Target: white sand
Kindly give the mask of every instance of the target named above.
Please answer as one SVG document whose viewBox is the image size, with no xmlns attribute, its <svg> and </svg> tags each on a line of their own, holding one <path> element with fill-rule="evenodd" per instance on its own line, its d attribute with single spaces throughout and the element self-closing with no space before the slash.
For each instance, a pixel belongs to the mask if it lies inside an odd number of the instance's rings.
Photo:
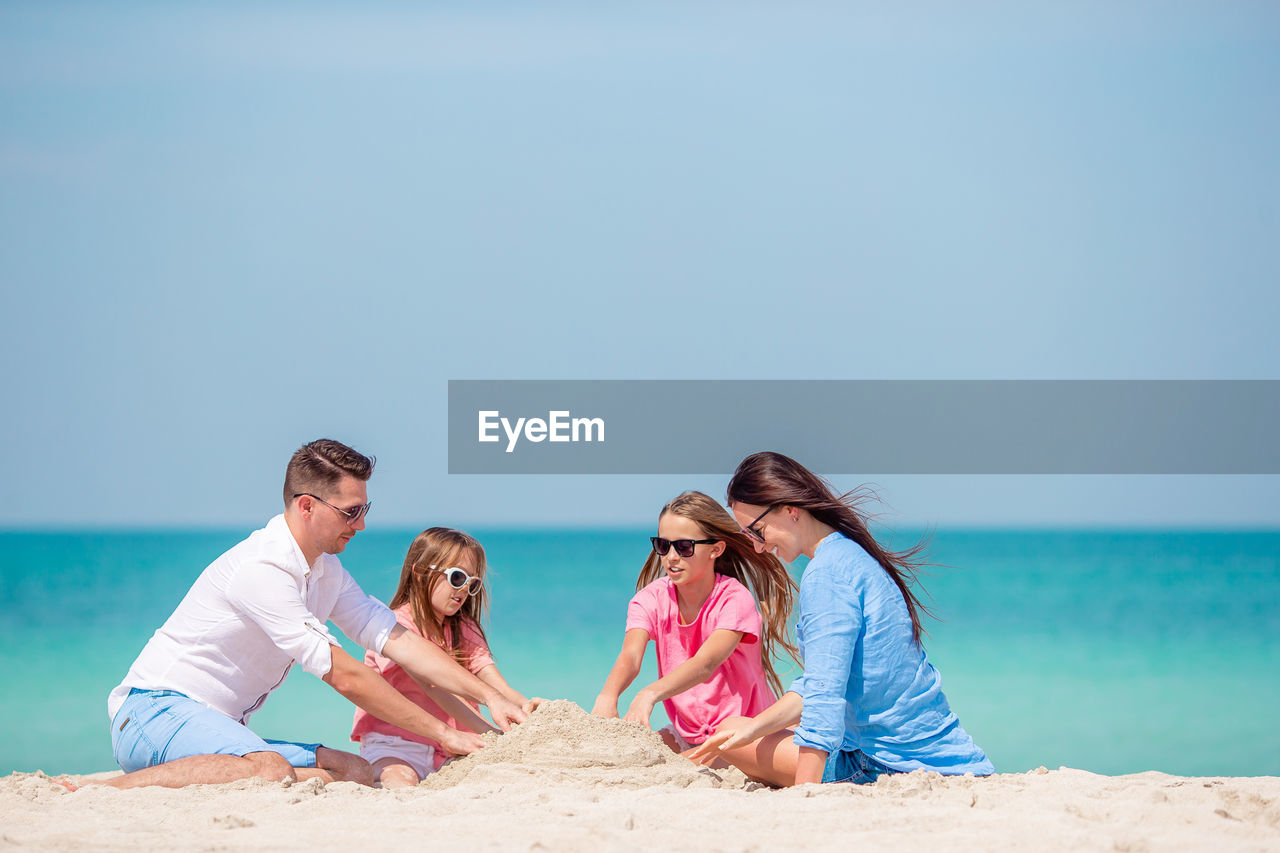
<svg viewBox="0 0 1280 853">
<path fill-rule="evenodd" d="M 1280 850 L 1280 778 L 1182 778 L 1154 772 L 1112 778 L 1066 768 L 977 779 L 920 772 L 888 777 L 871 786 L 832 785 L 776 790 L 754 785 L 736 771 L 713 772 L 696 767 L 666 750 L 656 736 L 633 724 L 591 717 L 571 703 L 554 701 L 476 755 L 452 763 L 419 787 L 408 791 L 378 791 L 349 783 L 292 785 L 255 781 L 173 790 L 150 788 L 123 792 L 91 785 L 71 795 L 39 774 L 16 773 L 0 780 L 0 849 L 327 849 L 674 850 L 1027 849 L 1166 850 L 1171 849 Z"/>
</svg>

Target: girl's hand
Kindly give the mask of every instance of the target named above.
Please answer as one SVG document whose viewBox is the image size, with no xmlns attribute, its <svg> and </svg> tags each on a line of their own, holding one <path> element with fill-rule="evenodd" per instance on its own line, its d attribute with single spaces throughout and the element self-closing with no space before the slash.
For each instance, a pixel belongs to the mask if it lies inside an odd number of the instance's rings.
<svg viewBox="0 0 1280 853">
<path fill-rule="evenodd" d="M 619 714 L 617 708 L 617 697 L 611 697 L 601 694 L 597 698 L 591 712 L 593 715 L 608 718 L 618 718 Z"/>
<path fill-rule="evenodd" d="M 484 747 L 485 743 L 478 734 L 460 731 L 451 727 L 440 741 L 441 745 L 445 751 L 453 755 L 468 755 Z"/>
<path fill-rule="evenodd" d="M 633 700 L 625 716 L 626 720 L 642 723 L 645 727 L 650 727 L 650 719 L 656 702 L 642 690 Z"/>
<path fill-rule="evenodd" d="M 715 732 L 693 750 L 685 754 L 687 758 L 699 764 L 708 765 L 720 756 L 721 752 L 749 744 L 758 738 L 749 727 L 727 727 L 722 724 Z"/>
<path fill-rule="evenodd" d="M 522 707 L 522 710 L 527 714 L 531 713 L 542 704 L 545 700 L 539 697 L 533 697 L 526 701 Z"/>
</svg>

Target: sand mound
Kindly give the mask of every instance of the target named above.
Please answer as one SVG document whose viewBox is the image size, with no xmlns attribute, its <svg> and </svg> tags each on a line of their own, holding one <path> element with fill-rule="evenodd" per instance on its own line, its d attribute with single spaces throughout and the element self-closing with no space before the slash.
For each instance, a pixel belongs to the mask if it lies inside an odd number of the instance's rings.
<svg viewBox="0 0 1280 853">
<path fill-rule="evenodd" d="M 553 781 L 580 781 L 598 784 L 643 787 L 658 785 L 741 788 L 752 785 L 737 769 L 714 770 L 698 766 L 669 750 L 658 735 L 641 724 L 591 715 L 571 701 L 557 700 L 544 703 L 522 724 L 502 735 L 485 735 L 486 747 L 474 754 L 453 760 L 423 782 L 424 787 L 437 790 L 512 772 Z"/>
</svg>

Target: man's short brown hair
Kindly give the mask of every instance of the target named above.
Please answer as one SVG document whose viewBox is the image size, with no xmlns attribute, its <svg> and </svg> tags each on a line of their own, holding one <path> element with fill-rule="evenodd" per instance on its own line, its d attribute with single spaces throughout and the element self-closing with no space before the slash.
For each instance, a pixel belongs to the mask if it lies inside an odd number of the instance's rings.
<svg viewBox="0 0 1280 853">
<path fill-rule="evenodd" d="M 343 476 L 350 476 L 362 481 L 367 481 L 371 475 L 375 464 L 375 458 L 363 455 L 343 443 L 330 439 L 318 439 L 302 446 L 294 453 L 287 466 L 283 494 L 286 506 L 298 493 L 318 493 L 322 495 L 331 491 Z"/>
</svg>

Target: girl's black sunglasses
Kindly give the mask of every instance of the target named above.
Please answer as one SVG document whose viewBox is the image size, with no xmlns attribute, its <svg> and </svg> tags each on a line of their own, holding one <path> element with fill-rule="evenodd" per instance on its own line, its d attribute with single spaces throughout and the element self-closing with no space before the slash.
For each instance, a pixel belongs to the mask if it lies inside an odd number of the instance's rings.
<svg viewBox="0 0 1280 853">
<path fill-rule="evenodd" d="M 694 553 L 696 544 L 712 544 L 720 540 L 712 539 L 693 540 L 687 539 L 668 540 L 660 537 L 650 537 L 653 549 L 659 556 L 665 556 L 673 546 L 677 554 L 682 557 L 691 557 Z"/>
</svg>

